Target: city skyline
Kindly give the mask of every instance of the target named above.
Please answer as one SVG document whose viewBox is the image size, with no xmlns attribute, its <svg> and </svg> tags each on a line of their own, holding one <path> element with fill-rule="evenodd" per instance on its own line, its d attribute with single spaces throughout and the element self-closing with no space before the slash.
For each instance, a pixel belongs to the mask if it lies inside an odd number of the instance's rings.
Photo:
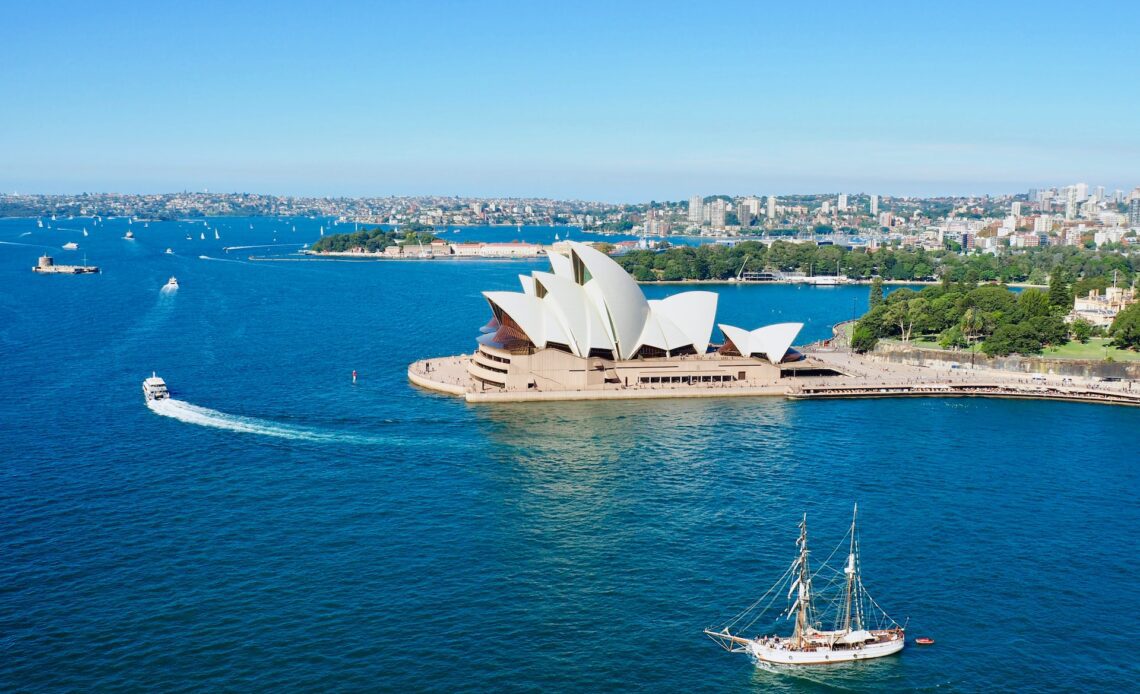
<svg viewBox="0 0 1140 694">
<path fill-rule="evenodd" d="M 544 197 L 622 202 L 656 199 L 683 200 L 699 189 L 734 195 L 845 191 L 901 196 L 1008 194 L 1081 180 L 1131 191 L 1140 154 L 1140 99 L 1123 85 L 1138 50 L 1127 31 L 1140 17 L 1140 8 L 1110 4 L 1091 5 L 1082 22 L 1066 22 L 1062 4 L 1040 2 L 994 7 L 969 2 L 952 8 L 856 7 L 828 4 L 811 13 L 791 6 L 721 3 L 696 12 L 682 4 L 594 6 L 591 11 L 501 3 L 479 5 L 237 8 L 209 3 L 192 12 L 121 5 L 93 8 L 78 3 L 19 7 L 0 31 L 0 58 L 17 68 L 0 74 L 0 87 L 16 107 L 0 111 L 0 190 L 35 193 L 243 190 L 298 196 L 458 195 L 472 197 Z M 1079 60 L 1068 50 L 1034 50 L 1033 46 L 1080 47 Z"/>
</svg>

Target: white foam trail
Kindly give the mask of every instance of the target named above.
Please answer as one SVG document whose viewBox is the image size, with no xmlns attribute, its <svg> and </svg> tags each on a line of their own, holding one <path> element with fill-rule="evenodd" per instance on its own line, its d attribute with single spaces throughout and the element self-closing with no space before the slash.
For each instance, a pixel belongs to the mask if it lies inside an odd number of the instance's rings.
<svg viewBox="0 0 1140 694">
<path fill-rule="evenodd" d="M 219 262 L 226 262 L 244 264 L 249 264 L 244 261 L 231 259 L 216 258 L 204 255 L 200 255 L 199 259 L 203 260 L 207 260 Z"/>
<path fill-rule="evenodd" d="M 29 232 L 23 232 L 23 233 L 19 235 L 19 237 L 23 237 L 31 235 L 32 232 L 28 231 Z"/>
<path fill-rule="evenodd" d="M 255 418 L 233 415 L 170 398 L 159 400 L 147 400 L 147 407 L 157 414 L 173 418 L 186 423 L 238 432 L 295 440 L 318 442 L 341 442 L 371 444 L 382 442 L 374 437 L 316 431 Z"/>
<path fill-rule="evenodd" d="M 165 294 L 170 294 L 174 293 L 178 291 L 178 286 L 164 285 L 159 291 Z"/>
<path fill-rule="evenodd" d="M 227 252 L 233 250 L 241 250 L 262 248 L 285 247 L 291 247 L 297 245 L 293 243 L 288 244 L 277 244 L 255 245 L 234 246 L 224 247 L 222 251 Z"/>
</svg>

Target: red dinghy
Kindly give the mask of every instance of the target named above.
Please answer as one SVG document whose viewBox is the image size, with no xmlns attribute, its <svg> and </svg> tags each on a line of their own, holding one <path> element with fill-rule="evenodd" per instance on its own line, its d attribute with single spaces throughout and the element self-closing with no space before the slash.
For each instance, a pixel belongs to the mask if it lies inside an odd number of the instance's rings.
<svg viewBox="0 0 1140 694">
<path fill-rule="evenodd" d="M 919 645 L 932 645 L 935 643 L 934 639 L 927 637 L 920 637 L 915 640 L 915 643 Z"/>
</svg>

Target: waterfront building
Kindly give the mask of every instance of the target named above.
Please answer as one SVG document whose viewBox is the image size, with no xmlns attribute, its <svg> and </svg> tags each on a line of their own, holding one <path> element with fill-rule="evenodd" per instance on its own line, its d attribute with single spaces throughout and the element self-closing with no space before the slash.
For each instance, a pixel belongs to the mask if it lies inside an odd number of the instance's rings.
<svg viewBox="0 0 1140 694">
<path fill-rule="evenodd" d="M 587 245 L 570 241 L 565 247 L 568 254 L 550 253 L 551 271 L 519 276 L 522 292 L 492 291 L 482 293 L 493 313 L 466 368 L 474 387 L 483 391 L 567 391 L 668 386 L 774 384 L 784 374 L 814 367 L 790 347 L 803 324 L 785 323 L 750 331 L 727 325 L 719 326 L 727 338 L 722 346 L 711 345 L 718 294 L 706 291 L 681 292 L 659 300 L 647 300 L 639 286 L 623 268 L 606 255 Z"/>
<path fill-rule="evenodd" d="M 1090 290 L 1087 296 L 1074 298 L 1074 310 L 1065 318 L 1070 322 L 1077 319 L 1083 319 L 1095 326 L 1106 328 L 1111 326 L 1117 314 L 1124 309 L 1140 300 L 1135 289 L 1131 288 L 1126 289 L 1113 286 L 1106 289 L 1104 295 L 1100 295 L 1096 290 Z"/>
<path fill-rule="evenodd" d="M 689 202 L 688 215 L 688 221 L 694 224 L 701 224 L 704 220 L 704 209 L 703 198 L 698 195 L 690 196 Z"/>
</svg>

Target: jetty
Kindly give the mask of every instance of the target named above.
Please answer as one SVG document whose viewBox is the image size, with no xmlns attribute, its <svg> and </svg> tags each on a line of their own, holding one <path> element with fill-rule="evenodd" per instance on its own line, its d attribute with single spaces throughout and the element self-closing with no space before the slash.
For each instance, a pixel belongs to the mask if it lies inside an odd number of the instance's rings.
<svg viewBox="0 0 1140 694">
<path fill-rule="evenodd" d="M 85 261 L 83 265 L 56 265 L 53 258 L 45 254 L 39 258 L 37 265 L 32 268 L 33 272 L 44 274 L 91 274 L 100 272 L 99 267 L 87 265 Z"/>
</svg>

